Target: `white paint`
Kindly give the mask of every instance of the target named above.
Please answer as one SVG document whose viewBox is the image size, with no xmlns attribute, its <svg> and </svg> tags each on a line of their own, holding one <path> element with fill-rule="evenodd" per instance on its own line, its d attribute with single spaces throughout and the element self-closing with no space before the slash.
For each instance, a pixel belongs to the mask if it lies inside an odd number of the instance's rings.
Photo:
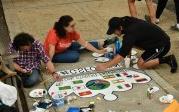
<svg viewBox="0 0 179 112">
<path fill-rule="evenodd" d="M 63 76 L 75 74 L 79 74 L 84 73 L 95 71 L 95 66 L 91 67 L 87 67 L 75 69 L 70 70 L 66 70 L 57 72 L 57 73 L 62 75 Z M 122 67 L 121 64 L 118 64 L 112 68 L 115 68 L 113 69 L 117 68 L 121 68 Z"/>
</svg>

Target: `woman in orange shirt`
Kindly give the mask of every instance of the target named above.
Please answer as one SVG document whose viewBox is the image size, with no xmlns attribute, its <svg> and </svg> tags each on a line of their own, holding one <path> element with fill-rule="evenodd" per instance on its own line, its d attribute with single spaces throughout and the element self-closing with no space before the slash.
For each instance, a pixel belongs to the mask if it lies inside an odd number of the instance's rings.
<svg viewBox="0 0 179 112">
<path fill-rule="evenodd" d="M 79 59 L 80 55 L 79 51 L 84 47 L 85 48 L 88 50 L 99 53 L 104 53 L 105 51 L 104 49 L 100 50 L 96 49 L 99 48 L 99 42 L 96 41 L 90 42 L 85 41 L 84 39 L 80 37 L 80 35 L 75 29 L 75 23 L 72 17 L 68 15 L 66 15 L 61 17 L 60 17 L 59 21 L 55 23 L 54 28 L 50 29 L 50 30 L 45 40 L 44 46 L 46 51 L 46 52 L 54 63 L 68 63 L 77 62 Z M 81 47 L 82 45 L 83 47 Z"/>
</svg>

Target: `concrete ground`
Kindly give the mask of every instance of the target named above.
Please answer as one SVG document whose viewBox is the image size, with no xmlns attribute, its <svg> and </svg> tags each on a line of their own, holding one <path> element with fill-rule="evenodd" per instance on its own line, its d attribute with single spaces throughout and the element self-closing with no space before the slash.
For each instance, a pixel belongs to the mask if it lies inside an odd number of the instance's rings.
<svg viewBox="0 0 179 112">
<path fill-rule="evenodd" d="M 81 32 L 81 36 L 87 40 L 98 39 L 104 38 L 104 35 L 106 31 L 109 18 L 116 16 L 124 16 L 129 15 L 128 6 L 126 0 L 52 0 L 54 1 L 46 0 L 2 0 L 4 10 L 6 19 L 10 33 L 11 39 L 20 32 L 27 32 L 35 36 L 35 37 L 43 42 L 49 29 L 53 27 L 54 22 L 57 21 L 60 16 L 67 14 L 73 16 L 77 24 L 77 29 Z M 134 88 L 132 90 L 125 92 L 118 92 L 114 94 L 119 95 L 119 99 L 113 102 L 97 101 L 96 98 L 79 98 L 73 105 L 77 105 L 84 106 L 89 104 L 89 101 L 95 100 L 97 104 L 96 105 L 96 112 L 107 112 L 108 109 L 114 110 L 117 112 L 123 112 L 127 111 L 132 112 L 162 112 L 168 105 L 161 104 L 158 100 L 159 97 L 167 93 L 175 94 L 176 98 L 178 93 L 179 87 L 179 73 L 171 74 L 167 65 L 163 65 L 151 70 L 146 71 L 153 80 L 148 84 L 140 85 L 134 85 Z M 175 17 L 174 13 L 167 10 L 165 10 L 161 19 L 161 23 L 158 25 L 161 27 L 171 36 L 172 48 L 170 54 L 172 53 L 176 54 L 177 60 L 179 60 L 179 54 L 176 49 L 179 48 L 179 32 L 174 32 L 170 30 L 170 26 L 175 23 Z M 71 69 L 81 67 L 88 66 L 92 66 L 96 64 L 91 56 L 91 53 L 84 52 L 81 56 L 79 63 L 66 64 L 62 63 L 56 65 L 57 70 Z M 160 87 L 161 91 L 155 95 L 153 99 L 149 100 L 146 96 L 146 91 L 149 85 L 156 85 Z M 144 14 L 147 14 L 147 9 L 144 1 L 140 2 L 136 2 L 139 18 L 143 18 Z M 28 102 L 29 102 L 29 109 L 34 101 L 34 99 L 28 97 L 28 92 L 32 89 L 26 89 Z M 63 108 L 59 109 L 51 109 L 52 112 L 56 111 L 60 111 L 64 112 L 69 105 L 68 105 Z M 43 85 L 39 85 L 33 88 L 42 88 L 50 86 L 50 82 Z M 43 75 L 44 80 L 50 77 L 47 75 Z"/>
</svg>

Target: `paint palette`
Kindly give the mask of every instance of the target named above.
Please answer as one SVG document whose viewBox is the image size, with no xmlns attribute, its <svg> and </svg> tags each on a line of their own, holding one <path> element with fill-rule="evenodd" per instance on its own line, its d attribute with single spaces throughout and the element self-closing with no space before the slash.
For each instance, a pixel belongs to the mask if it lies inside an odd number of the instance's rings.
<svg viewBox="0 0 179 112">
<path fill-rule="evenodd" d="M 92 56 L 96 58 L 103 56 L 105 54 L 93 53 Z"/>
<path fill-rule="evenodd" d="M 87 97 L 91 97 L 101 94 L 105 96 L 103 98 L 108 101 L 112 101 L 117 99 L 117 95 L 113 94 L 114 91 L 118 92 L 123 91 L 127 91 L 131 89 L 132 89 L 134 83 L 146 83 L 150 81 L 151 79 L 148 75 L 141 71 L 140 72 L 135 70 L 125 69 L 127 70 L 117 69 L 119 70 L 112 71 L 108 71 L 101 73 L 88 73 L 88 72 L 78 75 L 78 76 L 67 79 L 64 79 L 60 85 L 58 86 L 55 84 L 58 82 L 56 82 L 49 88 L 48 92 L 49 94 L 54 93 L 61 93 L 65 92 L 66 93 L 65 96 L 67 96 L 73 93 L 75 93 L 77 96 L 85 98 Z"/>
<path fill-rule="evenodd" d="M 105 62 L 108 62 L 109 60 L 109 58 L 103 57 L 99 57 L 94 59 L 96 60 L 94 61 L 103 63 Z"/>
<path fill-rule="evenodd" d="M 32 90 L 29 94 L 30 97 L 35 98 L 39 98 L 43 97 L 47 95 L 47 90 L 43 89 L 34 89 L 36 90 Z"/>
</svg>

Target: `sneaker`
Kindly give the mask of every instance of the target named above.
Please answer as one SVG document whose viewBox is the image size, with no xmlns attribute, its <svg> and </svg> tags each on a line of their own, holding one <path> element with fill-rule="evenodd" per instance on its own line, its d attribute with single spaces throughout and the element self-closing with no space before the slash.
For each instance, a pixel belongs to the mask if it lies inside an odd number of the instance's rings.
<svg viewBox="0 0 179 112">
<path fill-rule="evenodd" d="M 155 23 L 158 24 L 160 23 L 160 20 L 158 19 L 156 19 Z"/>
<path fill-rule="evenodd" d="M 171 26 L 171 30 L 175 31 L 179 31 L 179 27 L 178 29 L 177 25 L 173 25 L 175 26 Z"/>
<path fill-rule="evenodd" d="M 170 55 L 169 58 L 170 58 L 168 64 L 170 65 L 171 69 L 171 73 L 175 73 L 177 71 L 177 67 L 178 67 L 176 59 L 174 55 Z"/>
<path fill-rule="evenodd" d="M 151 20 L 150 16 L 146 15 L 144 17 L 147 22 L 151 23 Z M 158 20 L 160 19 L 156 19 L 155 22 L 155 24 L 159 24 L 160 21 Z"/>
</svg>

